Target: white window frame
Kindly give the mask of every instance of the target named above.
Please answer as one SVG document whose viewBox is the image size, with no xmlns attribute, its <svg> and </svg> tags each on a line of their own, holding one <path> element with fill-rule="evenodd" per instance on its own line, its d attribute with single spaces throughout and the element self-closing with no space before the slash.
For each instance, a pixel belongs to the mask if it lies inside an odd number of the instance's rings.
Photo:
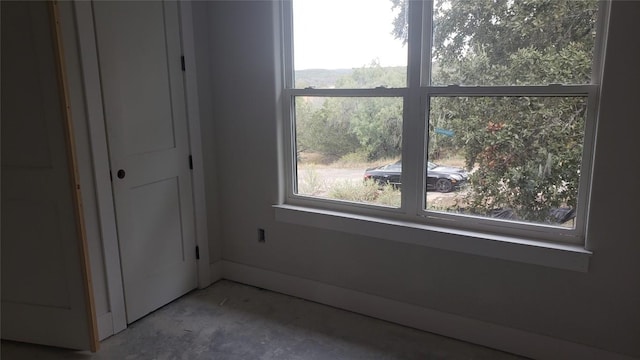
<svg viewBox="0 0 640 360">
<path fill-rule="evenodd" d="M 432 33 L 422 32 L 422 28 L 431 29 L 433 1 L 410 1 L 407 76 L 407 88 L 337 89 L 294 89 L 292 1 L 282 1 L 281 6 L 281 31 L 283 50 L 283 87 L 281 95 L 283 107 L 282 115 L 284 128 L 283 157 L 284 195 L 281 204 L 276 205 L 276 215 L 279 220 L 332 228 L 336 225 L 321 219 L 307 220 L 323 214 L 331 218 L 353 219 L 353 228 L 345 224 L 336 227 L 344 231 L 360 234 L 369 232 L 357 230 L 358 219 L 390 225 L 395 230 L 398 226 L 429 231 L 441 231 L 452 234 L 470 236 L 476 239 L 498 240 L 575 251 L 587 254 L 586 230 L 600 86 L 604 37 L 609 6 L 609 2 L 600 2 L 599 16 L 592 68 L 591 84 L 581 85 L 511 86 L 429 86 L 431 59 L 422 59 L 423 54 L 431 53 L 420 49 L 431 49 Z M 455 97 L 500 96 L 578 96 L 587 98 L 587 103 L 581 172 L 574 230 L 539 224 L 498 220 L 490 218 L 425 210 L 424 193 L 426 177 L 423 168 L 428 160 L 421 155 L 427 147 L 426 131 L 428 102 L 430 98 L 439 96 Z M 300 195 L 295 193 L 296 159 L 295 155 L 294 100 L 298 96 L 351 97 L 404 97 L 402 160 L 403 159 L 403 186 L 401 208 L 393 208 Z M 423 239 L 402 241 L 429 245 L 429 234 L 424 233 Z M 392 231 L 388 236 L 377 236 L 396 239 Z"/>
</svg>

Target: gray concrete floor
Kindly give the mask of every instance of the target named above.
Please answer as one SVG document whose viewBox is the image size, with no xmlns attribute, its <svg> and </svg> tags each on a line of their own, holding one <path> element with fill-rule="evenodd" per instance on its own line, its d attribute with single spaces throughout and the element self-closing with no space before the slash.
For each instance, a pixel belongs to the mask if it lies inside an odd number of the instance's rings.
<svg viewBox="0 0 640 360">
<path fill-rule="evenodd" d="M 2 341 L 1 360 L 24 359 L 118 359 L 126 360 L 159 359 L 301 359 L 465 359 L 515 360 L 524 358 L 502 352 L 398 325 L 304 300 L 228 281 L 221 281 L 206 289 L 195 291 L 183 297 L 130 325 L 128 329 L 103 341 L 99 352 L 94 354 L 6 341 Z"/>
</svg>

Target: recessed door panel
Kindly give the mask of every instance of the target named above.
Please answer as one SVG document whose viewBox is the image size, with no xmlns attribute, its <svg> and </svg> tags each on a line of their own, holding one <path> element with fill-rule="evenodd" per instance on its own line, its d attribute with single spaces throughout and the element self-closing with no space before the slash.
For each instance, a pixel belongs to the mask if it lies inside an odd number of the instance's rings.
<svg viewBox="0 0 640 360">
<path fill-rule="evenodd" d="M 128 257 L 133 256 L 137 267 L 149 268 L 149 274 L 161 274 L 166 265 L 165 260 L 180 262 L 184 259 L 184 250 L 182 246 L 182 241 L 175 241 L 175 239 L 182 239 L 182 224 L 180 213 L 178 179 L 174 177 L 131 189 L 130 194 L 133 220 L 131 230 L 131 234 L 133 241 L 131 248 L 131 253 L 123 255 Z"/>
</svg>

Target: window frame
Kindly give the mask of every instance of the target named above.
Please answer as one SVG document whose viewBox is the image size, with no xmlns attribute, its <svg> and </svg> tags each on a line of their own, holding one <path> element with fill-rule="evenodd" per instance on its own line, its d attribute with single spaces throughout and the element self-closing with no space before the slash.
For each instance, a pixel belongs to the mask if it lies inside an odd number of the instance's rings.
<svg viewBox="0 0 640 360">
<path fill-rule="evenodd" d="M 294 88 L 293 19 L 292 0 L 280 2 L 283 86 L 281 95 L 284 130 L 283 135 L 284 192 L 280 206 L 289 211 L 296 208 L 322 211 L 326 211 L 332 215 L 342 214 L 347 218 L 364 216 L 383 223 L 387 221 L 405 223 L 409 226 L 432 227 L 452 232 L 467 231 L 481 238 L 489 238 L 505 236 L 520 239 L 587 247 L 586 234 L 597 122 L 599 95 L 602 72 L 605 33 L 610 2 L 600 0 L 593 57 L 591 83 L 580 85 L 555 84 L 527 86 L 494 86 L 430 85 L 431 63 L 430 51 L 422 51 L 432 48 L 433 33 L 422 29 L 432 29 L 433 1 L 409 1 L 409 19 L 407 71 L 407 83 L 405 88 L 333 89 Z M 427 111 L 430 97 L 488 97 L 492 96 L 537 96 L 542 97 L 565 96 L 585 97 L 587 105 L 575 222 L 574 229 L 569 229 L 546 224 L 508 221 L 469 215 L 448 213 L 426 209 L 425 187 L 426 183 L 425 165 L 429 159 L 422 155 L 428 144 L 426 128 L 429 122 Z M 403 169 L 403 187 L 401 195 L 401 206 L 397 208 L 301 195 L 296 194 L 297 165 L 296 160 L 295 97 L 403 97 L 402 149 Z"/>
</svg>

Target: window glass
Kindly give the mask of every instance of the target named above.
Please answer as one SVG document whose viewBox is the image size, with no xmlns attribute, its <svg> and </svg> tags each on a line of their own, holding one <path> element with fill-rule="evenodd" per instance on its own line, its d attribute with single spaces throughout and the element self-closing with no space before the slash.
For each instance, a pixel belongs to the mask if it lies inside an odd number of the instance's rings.
<svg viewBox="0 0 640 360">
<path fill-rule="evenodd" d="M 403 105 L 402 98 L 391 97 L 310 97 L 296 96 L 295 100 L 296 194 L 324 198 L 396 207 L 400 206 L 400 180 L 401 168 L 396 163 L 401 154 L 401 142 Z"/>
<path fill-rule="evenodd" d="M 295 78 L 294 88 L 353 88 L 402 87 L 406 86 L 407 49 L 402 40 L 394 37 L 393 32 L 395 19 L 400 12 L 400 7 L 392 5 L 390 0 L 295 0 L 293 4 L 293 27 L 294 39 L 293 50 Z"/>
<path fill-rule="evenodd" d="M 595 40 L 598 2 L 594 0 L 515 1 L 507 0 L 436 0 L 434 4 L 434 23 L 432 57 L 432 85 L 533 85 L 562 84 L 587 84 L 591 82 L 592 64 Z"/>
<path fill-rule="evenodd" d="M 482 216 L 501 219 L 557 225 L 573 228 L 581 166 L 587 103 L 586 97 L 536 97 L 514 96 L 510 97 L 434 97 L 430 99 L 430 115 L 428 151 L 430 162 L 426 171 L 427 179 L 427 194 L 426 209 L 431 210 Z"/>
<path fill-rule="evenodd" d="M 418 1 L 402 0 L 292 0 L 290 15 L 292 33 L 284 36 L 287 58 L 286 79 L 283 99 L 286 115 L 287 157 L 287 199 L 289 203 L 360 214 L 386 214 L 380 206 L 398 208 L 392 216 L 411 222 L 576 243 L 584 240 L 587 201 L 578 194 L 588 194 L 591 163 L 590 155 L 596 126 L 595 107 L 599 81 L 591 78 L 601 70 L 594 69 L 600 2 L 593 0 L 451 0 Z M 416 21 L 409 38 L 409 21 Z M 401 163 L 404 149 L 406 164 Z"/>
</svg>

